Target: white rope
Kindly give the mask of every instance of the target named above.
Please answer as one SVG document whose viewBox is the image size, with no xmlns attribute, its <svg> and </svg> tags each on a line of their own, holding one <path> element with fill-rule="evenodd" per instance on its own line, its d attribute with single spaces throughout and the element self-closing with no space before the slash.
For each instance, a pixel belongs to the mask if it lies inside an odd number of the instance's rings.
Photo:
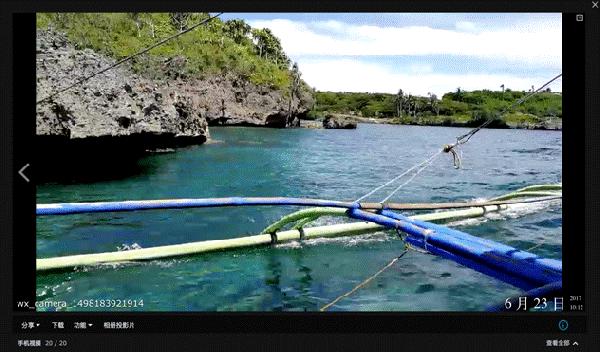
<svg viewBox="0 0 600 352">
<path fill-rule="evenodd" d="M 406 248 L 405 251 L 399 256 L 395 258 L 379 271 L 375 274 L 356 286 L 350 291 L 340 296 L 333 301 L 326 305 L 321 308 L 320 311 L 324 311 L 326 310 L 333 305 L 343 298 L 348 296 L 360 288 L 365 286 L 367 284 L 373 279 L 379 275 L 384 271 L 390 267 L 398 260 L 402 258 L 407 252 Z"/>
<path fill-rule="evenodd" d="M 384 203 L 385 202 L 395 193 L 401 188 L 405 185 L 409 183 L 411 181 L 423 170 L 433 161 L 434 157 L 436 157 L 440 154 L 441 154 L 442 151 L 440 151 L 430 159 L 430 162 L 424 165 L 412 176 L 405 182 L 392 191 L 387 197 L 380 201 L 380 203 Z"/>
<path fill-rule="evenodd" d="M 466 134 L 458 137 L 456 143 L 444 146 L 442 150 L 420 164 L 414 166 L 398 176 L 354 201 L 354 202 L 358 202 L 382 188 L 394 182 L 404 176 L 417 167 L 421 167 L 409 180 L 399 186 L 379 203 L 383 203 L 389 199 L 392 195 L 409 182 L 433 161 L 437 156 L 443 152 L 452 152 L 454 159 L 454 167 L 458 169 L 460 167 L 462 154 L 459 156 L 454 149 L 456 147 L 467 142 L 474 134 L 485 127 L 493 121 L 493 119 L 489 119 L 480 126 L 470 131 Z M 563 75 L 561 73 L 536 90 L 514 104 L 512 106 L 517 106 L 528 98 L 538 93 L 542 89 Z"/>
<path fill-rule="evenodd" d="M 368 193 L 354 201 L 354 202 L 358 202 L 363 199 L 379 190 L 380 189 L 394 182 L 407 174 L 414 169 L 423 165 L 426 164 L 430 163 L 434 158 L 440 155 L 443 151 L 444 150 L 441 150 L 428 159 L 421 163 L 412 167 L 405 172 L 401 174 L 395 178 L 380 186 Z"/>
</svg>

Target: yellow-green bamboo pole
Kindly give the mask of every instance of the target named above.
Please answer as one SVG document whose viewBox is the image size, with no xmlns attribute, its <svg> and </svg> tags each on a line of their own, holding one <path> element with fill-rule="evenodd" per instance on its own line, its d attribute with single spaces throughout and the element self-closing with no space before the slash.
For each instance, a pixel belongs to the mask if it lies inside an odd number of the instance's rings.
<svg viewBox="0 0 600 352">
<path fill-rule="evenodd" d="M 156 259 L 161 258 L 182 256 L 218 250 L 232 249 L 270 244 L 272 240 L 271 235 L 266 234 L 223 240 L 205 241 L 132 250 L 102 253 L 77 255 L 42 259 L 36 259 L 36 267 L 37 271 L 99 264 L 101 263 Z M 304 231 L 304 238 L 340 236 L 356 235 L 384 228 L 380 225 L 368 222 L 349 223 L 332 225 L 277 232 L 276 237 L 277 242 L 282 242 L 300 239 L 300 231 Z M 481 207 L 469 209 L 434 213 L 411 216 L 413 218 L 428 221 L 436 221 L 483 215 L 485 210 Z M 486 206 L 485 212 L 506 209 L 506 205 Z M 344 214 L 345 209 L 334 209 Z M 335 215 L 332 211 L 329 215 Z"/>
<path fill-rule="evenodd" d="M 489 200 L 490 202 L 495 201 L 502 201 L 510 199 L 528 197 L 532 197 L 555 196 L 561 196 L 563 192 L 551 191 L 521 191 L 517 192 L 511 193 L 495 198 Z"/>
</svg>

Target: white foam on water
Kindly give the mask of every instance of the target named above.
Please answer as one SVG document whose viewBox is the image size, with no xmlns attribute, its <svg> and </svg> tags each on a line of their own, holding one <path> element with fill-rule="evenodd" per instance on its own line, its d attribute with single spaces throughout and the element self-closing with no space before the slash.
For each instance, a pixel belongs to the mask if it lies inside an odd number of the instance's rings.
<svg viewBox="0 0 600 352">
<path fill-rule="evenodd" d="M 544 201 L 532 203 L 509 204 L 506 210 L 489 212 L 480 217 L 463 219 L 446 223 L 445 225 L 450 227 L 459 226 L 476 226 L 484 223 L 488 221 L 494 221 L 511 219 L 515 219 L 523 216 L 548 210 L 553 210 L 558 209 L 562 204 L 561 198 L 556 200 Z M 474 201 L 482 202 L 486 200 L 478 198 L 478 199 Z"/>
<path fill-rule="evenodd" d="M 88 265 L 78 266 L 74 267 L 74 272 L 88 272 L 92 270 L 105 269 L 103 270 L 110 269 L 119 269 L 136 265 L 142 265 L 145 263 L 138 261 L 119 261 L 117 262 L 102 262 L 94 264 Z"/>
<path fill-rule="evenodd" d="M 146 263 L 152 263 L 152 264 L 162 268 L 167 268 L 171 267 L 176 264 L 181 262 L 181 260 L 171 259 L 173 260 L 156 260 Z"/>
<path fill-rule="evenodd" d="M 521 216 L 530 214 L 538 212 L 545 210 L 551 210 L 558 209 L 562 204 L 562 199 L 556 199 L 558 200 L 544 201 L 545 202 L 527 203 L 509 205 L 507 210 L 506 210 L 501 213 L 509 218 L 517 218 Z"/>
<path fill-rule="evenodd" d="M 139 244 L 135 243 L 131 244 L 133 245 L 128 245 L 124 243 L 123 243 L 121 247 L 119 246 L 117 246 L 117 251 L 122 251 L 133 250 L 142 249 L 142 248 Z"/>
<path fill-rule="evenodd" d="M 454 221 L 446 223 L 445 226 L 451 227 L 458 226 L 475 226 L 480 225 L 488 221 L 488 219 L 484 217 L 482 218 L 470 218 L 459 220 Z"/>
<path fill-rule="evenodd" d="M 335 243 L 340 243 L 349 246 L 357 246 L 366 243 L 385 242 L 390 240 L 390 235 L 380 231 L 377 232 L 359 235 L 349 236 L 323 237 L 307 239 L 300 242 L 295 240 L 290 242 L 282 243 L 275 246 L 277 248 L 284 248 L 293 249 L 300 248 L 303 246 L 310 246 Z"/>
<path fill-rule="evenodd" d="M 275 245 L 275 248 L 292 249 L 297 249 L 302 248 L 302 244 L 298 241 L 294 240 L 292 241 Z"/>
</svg>

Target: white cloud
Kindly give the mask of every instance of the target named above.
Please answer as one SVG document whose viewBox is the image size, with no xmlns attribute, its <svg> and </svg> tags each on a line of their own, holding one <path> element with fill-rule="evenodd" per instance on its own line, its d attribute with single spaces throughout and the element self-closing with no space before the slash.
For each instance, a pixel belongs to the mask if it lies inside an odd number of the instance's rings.
<svg viewBox="0 0 600 352">
<path fill-rule="evenodd" d="M 322 91 L 373 92 L 379 92 L 396 93 L 400 87 L 408 94 L 426 96 L 429 91 L 441 97 L 446 93 L 456 91 L 457 86 L 467 91 L 487 89 L 499 91 L 502 84 L 513 90 L 529 90 L 532 84 L 544 84 L 530 78 L 517 78 L 502 74 L 438 74 L 427 72 L 412 72 L 400 73 L 390 72 L 375 64 L 366 64 L 348 59 L 338 60 L 328 60 L 322 59 L 317 61 L 300 61 L 299 64 L 302 70 L 302 77 L 310 85 Z M 560 79 L 550 87 L 554 91 L 562 91 L 562 83 Z"/>
<path fill-rule="evenodd" d="M 460 21 L 456 23 L 456 29 L 468 31 L 474 31 L 476 30 L 475 25 L 474 23 L 466 21 Z"/>
<path fill-rule="evenodd" d="M 518 61 L 548 66 L 560 67 L 562 60 L 562 32 L 560 23 L 538 20 L 532 23 L 525 23 L 502 29 L 471 31 L 454 31 L 418 26 L 401 28 L 395 27 L 380 27 L 365 25 L 359 26 L 332 20 L 328 21 L 307 23 L 280 19 L 266 21 L 250 21 L 251 26 L 257 28 L 269 28 L 281 39 L 282 45 L 289 56 L 310 54 L 326 55 L 427 55 L 431 54 L 470 55 L 481 57 L 497 58 L 502 57 L 509 61 Z M 456 25 L 468 29 L 476 29 L 471 22 L 460 22 Z"/>
<path fill-rule="evenodd" d="M 431 65 L 419 63 L 413 63 L 410 68 L 410 71 L 413 73 L 423 74 L 424 73 L 429 73 L 433 72 L 433 69 Z"/>
<path fill-rule="evenodd" d="M 395 93 L 400 87 L 408 93 L 425 96 L 430 91 L 441 97 L 444 93 L 455 91 L 459 86 L 464 90 L 490 89 L 498 91 L 503 83 L 512 90 L 529 90 L 532 84 L 543 84 L 549 68 L 558 73 L 562 70 L 562 22 L 545 14 L 535 14 L 519 21 L 512 20 L 510 16 L 500 16 L 497 21 L 482 22 L 468 18 L 454 23 L 455 29 L 440 29 L 423 26 L 396 27 L 367 24 L 359 25 L 334 20 L 305 22 L 280 19 L 249 21 L 253 28 L 270 28 L 275 35 L 280 38 L 283 48 L 293 61 L 297 61 L 306 82 L 322 91 L 384 92 Z M 562 82 L 551 85 L 552 91 L 562 91 Z M 481 74 L 472 72 L 485 72 L 486 68 L 500 74 Z M 483 67 L 472 67 L 479 60 L 485 60 Z M 509 72 L 520 72 L 513 75 L 501 73 L 505 66 Z M 434 63 L 441 58 L 447 61 L 440 65 Z M 408 63 L 408 66 L 397 66 L 400 62 Z M 381 56 L 390 57 L 386 64 Z M 439 72 L 442 66 L 447 68 L 445 72 Z M 371 59 L 361 61 L 367 54 Z M 449 68 L 448 62 L 457 63 Z M 412 58 L 403 61 L 408 55 Z"/>
<path fill-rule="evenodd" d="M 331 20 L 328 21 L 314 22 L 307 24 L 307 26 L 311 26 L 315 28 L 325 30 L 342 33 L 346 28 L 342 22 Z"/>
</svg>

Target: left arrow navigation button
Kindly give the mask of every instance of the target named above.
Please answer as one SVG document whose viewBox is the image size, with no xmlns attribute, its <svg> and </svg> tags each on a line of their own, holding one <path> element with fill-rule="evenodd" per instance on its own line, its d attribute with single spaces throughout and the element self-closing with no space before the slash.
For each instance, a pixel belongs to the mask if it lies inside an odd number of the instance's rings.
<svg viewBox="0 0 600 352">
<path fill-rule="evenodd" d="M 31 164 L 27 164 L 22 168 L 20 169 L 18 173 L 24 178 L 26 182 L 29 182 L 29 180 L 23 173 L 23 171 Z"/>
</svg>

